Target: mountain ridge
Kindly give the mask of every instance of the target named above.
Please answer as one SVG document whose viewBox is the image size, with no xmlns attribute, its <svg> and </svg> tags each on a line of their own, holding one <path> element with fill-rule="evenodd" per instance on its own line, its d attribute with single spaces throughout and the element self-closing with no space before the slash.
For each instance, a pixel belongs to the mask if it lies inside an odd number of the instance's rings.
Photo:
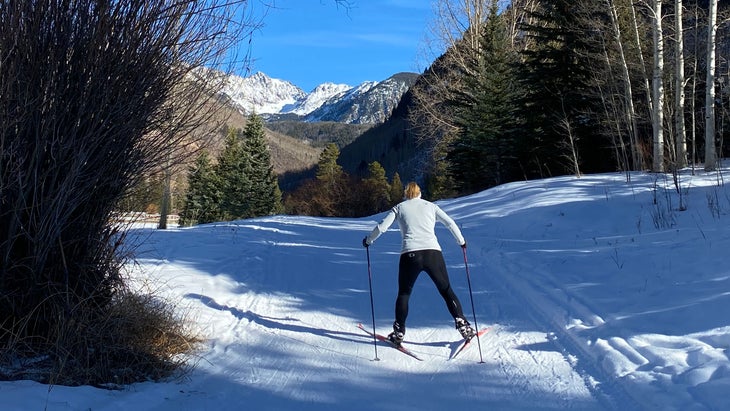
<svg viewBox="0 0 730 411">
<path fill-rule="evenodd" d="M 243 115 L 255 113 L 270 121 L 290 120 L 308 122 L 332 121 L 353 124 L 379 124 L 385 122 L 404 94 L 415 82 L 420 74 L 405 72 L 398 73 L 382 81 L 367 81 L 353 87 L 348 85 L 328 82 L 320 84 L 308 93 L 287 80 L 272 78 L 262 72 L 258 72 L 248 77 L 231 75 L 222 92 Z"/>
</svg>

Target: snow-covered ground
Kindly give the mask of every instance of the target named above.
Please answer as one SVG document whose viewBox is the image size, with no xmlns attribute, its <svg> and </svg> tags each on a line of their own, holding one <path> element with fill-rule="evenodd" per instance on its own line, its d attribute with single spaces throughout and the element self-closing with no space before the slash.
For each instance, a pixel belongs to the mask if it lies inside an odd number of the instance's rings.
<svg viewBox="0 0 730 411">
<path fill-rule="evenodd" d="M 628 184 L 625 174 L 605 174 L 512 183 L 466 197 L 438 203 L 460 224 L 469 246 L 467 252 L 476 321 L 492 329 L 458 359 L 448 360 L 459 339 L 444 304 L 425 274 L 418 280 L 412 299 L 405 344 L 425 360 L 419 362 L 385 345 L 377 345 L 355 325 L 360 322 L 372 328 L 367 260 L 360 241 L 380 217 L 345 219 L 280 216 L 163 231 L 136 229 L 129 240 L 143 241 L 132 274 L 139 283 L 160 290 L 180 305 L 209 341 L 193 360 L 197 368 L 183 378 L 159 383 L 140 383 L 115 391 L 84 387 L 48 386 L 28 381 L 0 382 L 1 410 L 136 410 L 399 410 L 691 410 L 730 410 L 730 224 L 730 189 L 721 174 L 683 171 L 681 177 L 681 200 L 669 176 L 635 173 Z M 400 237 L 396 227 L 370 247 L 376 329 L 386 334 L 392 321 Z M 441 225 L 438 231 L 454 287 L 471 319 L 472 307 L 462 251 Z"/>
</svg>

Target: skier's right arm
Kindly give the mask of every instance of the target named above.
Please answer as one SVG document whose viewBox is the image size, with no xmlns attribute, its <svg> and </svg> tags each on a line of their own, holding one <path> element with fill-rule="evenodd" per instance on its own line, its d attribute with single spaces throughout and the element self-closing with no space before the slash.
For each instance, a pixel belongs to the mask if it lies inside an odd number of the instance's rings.
<svg viewBox="0 0 730 411">
<path fill-rule="evenodd" d="M 440 207 L 436 206 L 435 208 L 436 212 L 436 216 L 437 220 L 441 221 L 450 231 L 458 243 L 462 248 L 466 248 L 466 242 L 458 226 L 453 219 L 444 212 Z"/>
</svg>

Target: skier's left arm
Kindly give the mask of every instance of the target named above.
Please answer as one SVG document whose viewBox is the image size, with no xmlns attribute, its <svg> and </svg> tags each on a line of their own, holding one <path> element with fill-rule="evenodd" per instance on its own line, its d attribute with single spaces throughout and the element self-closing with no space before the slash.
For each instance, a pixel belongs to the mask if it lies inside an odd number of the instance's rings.
<svg viewBox="0 0 730 411">
<path fill-rule="evenodd" d="M 459 245 L 463 247 L 467 244 L 458 226 L 454 220 L 443 211 L 440 207 L 436 206 L 436 218 L 449 229 Z"/>
</svg>

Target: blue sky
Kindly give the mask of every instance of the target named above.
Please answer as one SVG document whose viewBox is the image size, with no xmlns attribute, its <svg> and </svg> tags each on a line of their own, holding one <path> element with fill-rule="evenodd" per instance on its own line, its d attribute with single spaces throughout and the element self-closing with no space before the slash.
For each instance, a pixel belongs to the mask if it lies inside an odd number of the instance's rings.
<svg viewBox="0 0 730 411">
<path fill-rule="evenodd" d="M 258 0 L 273 5 L 263 18 L 263 27 L 254 33 L 250 51 L 252 60 L 251 73 L 262 72 L 271 77 L 286 80 L 308 92 L 320 84 L 326 82 L 342 83 L 354 86 L 366 81 L 381 81 L 401 71 L 422 72 L 426 64 L 421 52 L 424 48 L 428 25 L 432 20 L 431 0 L 349 0 L 350 7 L 344 7 L 333 0 Z"/>
</svg>

